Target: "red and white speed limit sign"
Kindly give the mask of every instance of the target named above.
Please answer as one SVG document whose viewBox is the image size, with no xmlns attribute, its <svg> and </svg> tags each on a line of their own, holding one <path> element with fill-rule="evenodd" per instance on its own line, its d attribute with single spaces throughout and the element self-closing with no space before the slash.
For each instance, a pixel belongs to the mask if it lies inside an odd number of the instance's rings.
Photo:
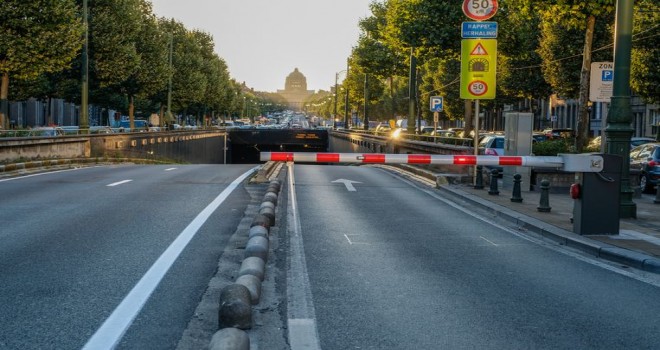
<svg viewBox="0 0 660 350">
<path fill-rule="evenodd" d="M 474 81 L 473 81 L 468 84 L 468 90 L 471 94 L 475 96 L 479 96 L 484 95 L 488 91 L 488 87 L 486 82 L 478 80 Z"/>
<path fill-rule="evenodd" d="M 498 9 L 498 4 L 497 0 L 464 0 L 463 7 L 463 11 L 466 16 L 474 20 L 479 21 L 487 20 L 495 15 Z"/>
</svg>

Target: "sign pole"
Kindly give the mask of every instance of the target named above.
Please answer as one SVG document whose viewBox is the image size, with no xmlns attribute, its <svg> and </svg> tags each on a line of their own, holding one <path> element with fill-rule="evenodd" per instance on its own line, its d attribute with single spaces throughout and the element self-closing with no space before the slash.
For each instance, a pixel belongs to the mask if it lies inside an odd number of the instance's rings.
<svg viewBox="0 0 660 350">
<path fill-rule="evenodd" d="M 474 127 L 474 142 L 473 140 L 474 148 L 474 156 L 478 156 L 479 152 L 478 154 L 479 126 L 479 99 L 475 99 L 475 110 L 474 123 L 473 121 Z M 473 185 L 476 186 L 477 178 L 478 174 L 477 172 L 477 168 L 475 165 L 474 170 L 474 180 Z"/>
<path fill-rule="evenodd" d="M 437 143 L 437 139 L 438 135 L 437 135 L 439 116 L 439 112 L 434 112 L 434 119 L 433 117 L 434 125 L 434 129 L 433 133 L 434 135 L 434 143 Z"/>
</svg>

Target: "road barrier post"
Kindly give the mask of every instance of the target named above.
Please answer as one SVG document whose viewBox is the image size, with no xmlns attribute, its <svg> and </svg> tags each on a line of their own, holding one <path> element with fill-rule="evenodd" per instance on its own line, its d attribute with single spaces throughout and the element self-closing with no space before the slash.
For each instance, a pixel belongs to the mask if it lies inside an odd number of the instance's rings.
<svg viewBox="0 0 660 350">
<path fill-rule="evenodd" d="M 499 195 L 498 184 L 499 169 L 492 169 L 491 172 L 490 188 L 488 192 L 489 195 Z"/>
<path fill-rule="evenodd" d="M 549 192 L 550 184 L 549 180 L 545 179 L 544 178 L 541 182 L 541 187 L 540 185 L 541 193 L 540 198 L 539 205 L 536 209 L 540 212 L 550 212 L 551 208 L 549 204 Z"/>
<path fill-rule="evenodd" d="M 523 202 L 523 199 L 521 195 L 521 185 L 522 179 L 521 181 L 522 176 L 519 174 L 514 174 L 513 179 L 513 188 L 511 202 L 514 202 L 519 203 Z"/>
</svg>

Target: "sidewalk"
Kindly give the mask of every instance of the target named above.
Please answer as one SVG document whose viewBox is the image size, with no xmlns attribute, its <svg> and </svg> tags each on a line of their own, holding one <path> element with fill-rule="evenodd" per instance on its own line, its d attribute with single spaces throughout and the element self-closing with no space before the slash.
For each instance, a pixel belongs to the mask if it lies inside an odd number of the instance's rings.
<svg viewBox="0 0 660 350">
<path fill-rule="evenodd" d="M 633 199 L 637 206 L 637 219 L 620 219 L 620 235 L 595 235 L 583 236 L 573 233 L 573 225 L 570 220 L 573 215 L 573 202 L 568 193 L 564 194 L 551 193 L 549 198 L 550 212 L 540 212 L 536 209 L 539 205 L 540 192 L 522 192 L 523 203 L 511 202 L 511 189 L 499 189 L 500 195 L 489 195 L 488 186 L 477 191 L 472 185 L 458 184 L 440 185 L 440 189 L 465 201 L 464 204 L 473 205 L 503 219 L 514 222 L 522 228 L 540 234 L 545 238 L 583 250 L 602 258 L 632 266 L 649 272 L 660 273 L 660 204 L 654 204 L 654 196 L 647 195 Z"/>
</svg>

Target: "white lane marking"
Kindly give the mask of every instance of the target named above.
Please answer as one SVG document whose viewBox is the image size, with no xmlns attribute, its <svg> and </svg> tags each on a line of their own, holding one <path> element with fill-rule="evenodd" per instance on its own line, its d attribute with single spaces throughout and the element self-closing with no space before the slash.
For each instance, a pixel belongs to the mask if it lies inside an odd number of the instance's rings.
<svg viewBox="0 0 660 350">
<path fill-rule="evenodd" d="M 345 238 L 346 238 L 350 245 L 353 245 L 353 243 L 350 239 L 347 234 L 344 234 Z"/>
<path fill-rule="evenodd" d="M 498 245 L 482 236 L 480 236 L 480 238 L 497 247 Z"/>
<path fill-rule="evenodd" d="M 53 171 L 49 171 L 41 173 L 25 175 L 18 175 L 20 176 L 5 179 L 1 179 L 0 182 L 12 181 L 17 180 L 33 177 L 59 173 L 66 172 L 75 171 L 84 169 L 102 167 L 100 166 L 91 166 L 89 167 L 85 167 L 68 169 Z"/>
<path fill-rule="evenodd" d="M 343 183 L 348 191 L 351 192 L 355 192 L 357 191 L 353 185 L 355 183 L 361 183 L 361 182 L 344 179 L 340 179 L 332 181 L 332 183 Z"/>
<path fill-rule="evenodd" d="M 302 231 L 298 210 L 295 188 L 295 183 L 293 163 L 288 161 L 289 191 L 289 196 L 287 228 L 290 238 L 289 268 L 287 274 L 288 316 L 288 330 L 290 350 L 321 350 L 316 325 L 315 314 L 309 281 L 306 268 Z"/>
<path fill-rule="evenodd" d="M 167 168 L 169 169 L 165 169 L 165 171 L 170 171 L 177 170 L 177 168 Z"/>
<path fill-rule="evenodd" d="M 113 183 L 106 185 L 108 187 L 113 187 L 127 183 L 131 182 L 132 181 L 134 180 L 124 180 L 122 181 L 121 181 Z"/>
<path fill-rule="evenodd" d="M 205 208 L 193 220 L 179 235 L 162 254 L 95 333 L 87 342 L 83 348 L 85 350 L 114 349 L 132 323 L 162 279 L 169 270 L 178 257 L 195 235 L 200 228 L 213 213 L 244 180 L 258 168 L 254 167 L 235 180 L 224 190 Z"/>
</svg>

